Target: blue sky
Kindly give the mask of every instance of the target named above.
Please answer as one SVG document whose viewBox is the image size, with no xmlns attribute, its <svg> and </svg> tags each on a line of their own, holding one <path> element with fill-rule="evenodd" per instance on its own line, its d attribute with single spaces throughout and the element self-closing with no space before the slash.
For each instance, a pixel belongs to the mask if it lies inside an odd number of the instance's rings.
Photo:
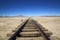
<svg viewBox="0 0 60 40">
<path fill-rule="evenodd" d="M 19 15 L 32 16 L 47 16 L 45 15 L 49 16 L 47 15 L 51 16 L 51 15 L 55 16 L 53 15 L 60 16 L 60 0 L 0 0 L 0 16 L 14 16 Z"/>
</svg>

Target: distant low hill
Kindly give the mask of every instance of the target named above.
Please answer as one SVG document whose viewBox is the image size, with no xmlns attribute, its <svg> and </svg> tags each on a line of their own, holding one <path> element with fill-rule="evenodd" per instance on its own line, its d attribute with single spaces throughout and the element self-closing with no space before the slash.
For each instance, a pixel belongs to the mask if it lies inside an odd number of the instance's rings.
<svg viewBox="0 0 60 40">
<path fill-rule="evenodd" d="M 23 15 L 16 15 L 18 16 L 14 16 L 17 17 L 27 17 Z"/>
</svg>

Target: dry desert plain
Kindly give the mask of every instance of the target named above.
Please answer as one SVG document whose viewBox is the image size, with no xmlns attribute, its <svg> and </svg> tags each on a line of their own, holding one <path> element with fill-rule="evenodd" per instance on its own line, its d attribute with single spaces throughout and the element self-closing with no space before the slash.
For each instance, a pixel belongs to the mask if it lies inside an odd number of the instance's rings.
<svg viewBox="0 0 60 40">
<path fill-rule="evenodd" d="M 56 38 L 60 39 L 60 17 L 34 17 L 35 20 L 44 27 L 53 33 L 54 34 L 50 37 L 55 38 Z"/>
<path fill-rule="evenodd" d="M 26 17 L 2 17 L 4 18 L 0 18 L 0 40 L 7 40 L 8 38 L 6 34 L 9 33 L 13 32 L 11 31 L 13 30 L 25 20 L 26 20 Z M 23 21 L 20 20 L 24 19 L 23 20 Z"/>
<path fill-rule="evenodd" d="M 12 33 L 10 32 L 17 27 L 19 25 L 25 20 L 28 18 L 24 17 L 14 17 L 10 18 L 6 17 L 4 18 L 0 18 L 0 40 L 7 40 L 9 38 L 5 35 L 8 33 Z M 52 38 L 53 36 L 59 38 L 60 38 L 60 17 L 33 17 L 33 19 L 37 21 L 39 23 L 44 27 L 53 33 Z M 20 20 L 24 19 L 23 20 L 23 21 Z"/>
</svg>

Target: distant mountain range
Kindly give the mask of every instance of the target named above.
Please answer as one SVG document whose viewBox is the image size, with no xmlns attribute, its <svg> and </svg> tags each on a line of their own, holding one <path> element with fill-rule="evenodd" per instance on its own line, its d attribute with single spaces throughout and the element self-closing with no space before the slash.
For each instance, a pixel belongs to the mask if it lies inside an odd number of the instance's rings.
<svg viewBox="0 0 60 40">
<path fill-rule="evenodd" d="M 28 17 L 26 16 L 22 15 L 19 15 L 15 16 L 0 16 L 1 17 Z M 36 16 L 39 17 L 60 17 L 60 16 Z M 34 16 L 33 16 L 31 17 L 36 17 Z"/>
<path fill-rule="evenodd" d="M 60 16 L 38 16 L 41 17 L 60 17 Z"/>
<path fill-rule="evenodd" d="M 27 17 L 23 15 L 18 15 L 16 16 L 0 16 L 1 17 Z"/>
</svg>

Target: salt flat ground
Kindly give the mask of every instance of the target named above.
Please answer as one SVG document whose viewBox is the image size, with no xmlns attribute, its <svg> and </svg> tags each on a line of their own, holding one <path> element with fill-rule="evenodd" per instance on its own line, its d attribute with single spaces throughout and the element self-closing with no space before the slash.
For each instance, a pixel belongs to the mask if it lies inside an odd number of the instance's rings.
<svg viewBox="0 0 60 40">
<path fill-rule="evenodd" d="M 7 40 L 7 38 L 6 34 L 11 32 L 13 30 L 25 20 L 26 20 L 26 17 L 11 17 L 13 18 L 8 17 L 10 18 L 6 17 L 4 18 L 0 18 L 0 40 Z M 52 37 L 53 36 L 57 36 L 56 37 L 60 38 L 60 17 L 31 17 L 34 19 L 44 27 L 53 33 Z M 23 21 L 20 20 L 24 19 L 23 20 Z M 55 38 L 54 37 L 54 39 L 55 39 Z"/>
<path fill-rule="evenodd" d="M 35 21 L 36 19 L 38 23 L 39 23 L 44 27 L 53 33 L 52 37 L 53 36 L 57 36 L 56 37 L 60 38 L 60 17 L 34 17 Z"/>
<path fill-rule="evenodd" d="M 6 35 L 7 33 L 11 33 L 12 29 L 13 30 L 25 20 L 26 20 L 26 17 L 5 17 L 1 18 L 0 16 L 0 40 L 7 40 L 7 36 Z M 24 19 L 23 20 L 23 21 L 20 20 Z"/>
</svg>

